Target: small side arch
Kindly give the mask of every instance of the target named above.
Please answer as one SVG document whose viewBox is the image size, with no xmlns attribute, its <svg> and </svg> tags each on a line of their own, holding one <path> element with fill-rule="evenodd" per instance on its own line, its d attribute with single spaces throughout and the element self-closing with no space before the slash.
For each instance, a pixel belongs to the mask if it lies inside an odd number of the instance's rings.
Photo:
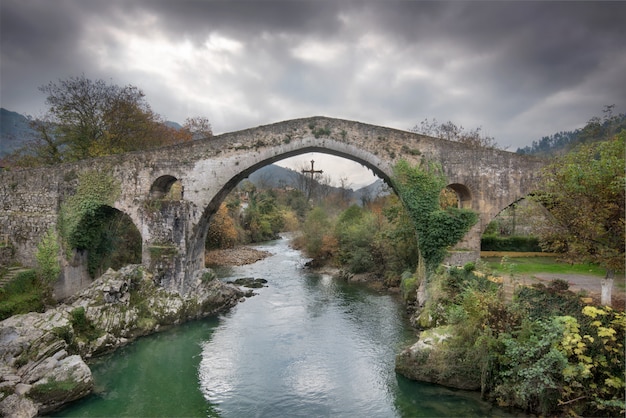
<svg viewBox="0 0 626 418">
<path fill-rule="evenodd" d="M 447 186 L 447 188 L 452 190 L 456 193 L 458 200 L 458 204 L 459 208 L 471 208 L 472 200 L 472 194 L 469 188 L 465 185 L 458 183 L 452 183 Z"/>
<path fill-rule="evenodd" d="M 162 199 L 183 200 L 183 186 L 179 179 L 170 175 L 164 175 L 157 178 L 152 184 L 149 194 L 151 199 Z"/>
</svg>

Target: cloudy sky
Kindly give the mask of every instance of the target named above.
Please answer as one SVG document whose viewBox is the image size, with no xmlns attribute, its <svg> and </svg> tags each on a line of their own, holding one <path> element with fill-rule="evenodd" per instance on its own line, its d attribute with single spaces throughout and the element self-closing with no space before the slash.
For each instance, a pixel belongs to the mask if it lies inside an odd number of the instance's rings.
<svg viewBox="0 0 626 418">
<path fill-rule="evenodd" d="M 207 116 L 217 134 L 300 117 L 325 115 L 407 130 L 426 118 L 454 122 L 470 129 L 478 127 L 511 151 L 557 131 L 578 129 L 592 116 L 601 115 L 603 106 L 615 103 L 618 113 L 626 110 L 626 2 L 583 2 L 409 1 L 325 0 L 257 1 L 219 0 L 1 0 L 0 106 L 13 111 L 38 116 L 45 111 L 45 97 L 37 88 L 49 82 L 78 75 L 141 87 L 153 109 L 166 119 L 182 123 L 188 116 Z"/>
</svg>

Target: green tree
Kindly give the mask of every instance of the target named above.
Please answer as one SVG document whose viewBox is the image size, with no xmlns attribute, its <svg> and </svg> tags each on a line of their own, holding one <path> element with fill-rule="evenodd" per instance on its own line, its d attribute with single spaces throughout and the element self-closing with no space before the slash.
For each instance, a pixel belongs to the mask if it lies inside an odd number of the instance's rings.
<svg viewBox="0 0 626 418">
<path fill-rule="evenodd" d="M 377 231 L 374 215 L 370 212 L 356 205 L 353 205 L 340 214 L 336 224 L 334 234 L 338 244 L 339 249 L 336 257 L 341 266 L 347 266 L 348 270 L 353 273 L 362 273 L 370 271 L 375 267 L 375 261 L 372 253 L 374 249 L 375 239 Z"/>
<path fill-rule="evenodd" d="M 312 209 L 308 214 L 305 220 L 302 228 L 305 239 L 304 248 L 306 254 L 317 262 L 323 263 L 323 261 L 331 258 L 336 247 L 332 231 L 333 223 L 328 214 L 324 209 L 318 206 Z"/>
<path fill-rule="evenodd" d="M 615 271 L 624 269 L 625 215 L 625 149 L 626 131 L 622 131 L 614 136 L 611 140 L 584 144 L 575 150 L 559 158 L 544 170 L 541 188 L 543 192 L 539 198 L 546 206 L 556 221 L 555 225 L 542 231 L 541 239 L 544 247 L 549 250 L 562 252 L 565 259 L 572 262 L 589 262 L 598 264 L 607 269 L 607 278 L 611 279 Z"/>
<path fill-rule="evenodd" d="M 36 259 L 38 266 L 38 273 L 42 283 L 46 286 L 53 283 L 57 280 L 61 270 L 59 259 L 60 251 L 60 246 L 58 240 L 58 236 L 55 228 L 50 228 L 44 236 L 42 240 L 37 247 Z"/>
<path fill-rule="evenodd" d="M 278 233 L 283 230 L 284 224 L 283 213 L 277 204 L 275 194 L 272 189 L 259 192 L 254 188 L 248 194 L 248 206 L 244 213 L 244 219 L 243 226 L 250 234 L 251 242 L 261 242 L 278 238 Z"/>
<path fill-rule="evenodd" d="M 447 183 L 445 178 L 438 167 L 431 165 L 424 167 L 419 166 L 411 167 L 406 161 L 402 160 L 395 165 L 393 182 L 394 188 L 405 206 L 415 228 L 418 245 L 418 278 L 420 282 L 425 279 L 427 270 L 432 270 L 443 261 L 448 247 L 458 242 L 478 219 L 477 214 L 470 210 L 454 208 L 440 209 L 440 193 L 445 188 Z"/>
</svg>

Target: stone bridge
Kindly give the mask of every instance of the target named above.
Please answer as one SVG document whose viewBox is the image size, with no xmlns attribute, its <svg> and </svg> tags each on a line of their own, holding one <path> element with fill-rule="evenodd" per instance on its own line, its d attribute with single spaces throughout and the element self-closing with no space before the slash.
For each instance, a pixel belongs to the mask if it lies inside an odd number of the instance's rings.
<svg viewBox="0 0 626 418">
<path fill-rule="evenodd" d="M 168 290 L 186 293 L 193 284 L 194 273 L 204 267 L 205 240 L 211 218 L 227 195 L 239 182 L 258 169 L 285 158 L 308 152 L 322 152 L 346 158 L 362 164 L 389 183 L 394 163 L 402 158 L 414 164 L 423 159 L 441 164 L 451 188 L 457 192 L 461 206 L 480 213 L 480 220 L 452 253 L 451 262 L 458 264 L 477 259 L 479 255 L 481 233 L 492 219 L 505 208 L 532 192 L 544 162 L 538 159 L 500 150 L 469 147 L 462 144 L 403 131 L 351 121 L 320 117 L 286 121 L 216 136 L 208 139 L 147 151 L 117 155 L 52 167 L 0 172 L 0 238 L 11 247 L 17 260 L 26 265 L 34 265 L 37 245 L 49 227 L 58 226 L 60 207 L 76 192 L 82 174 L 95 172 L 112 177 L 119 185 L 119 192 L 109 204 L 130 217 L 140 233 L 142 240 L 142 263 L 154 274 L 155 280 Z M 61 254 L 63 270 L 60 280 L 69 289 L 75 290 L 86 277 L 77 277 L 76 271 L 85 271 L 80 262 L 69 262 Z M 176 199 L 164 198 L 174 183 L 182 184 L 182 191 Z"/>
</svg>

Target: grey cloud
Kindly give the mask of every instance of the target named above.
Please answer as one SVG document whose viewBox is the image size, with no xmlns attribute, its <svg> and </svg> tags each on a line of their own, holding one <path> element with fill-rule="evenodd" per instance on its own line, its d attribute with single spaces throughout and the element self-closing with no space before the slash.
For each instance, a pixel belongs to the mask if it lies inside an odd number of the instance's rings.
<svg viewBox="0 0 626 418">
<path fill-rule="evenodd" d="M 313 114 L 352 118 L 405 129 L 426 118 L 454 121 L 472 127 L 481 125 L 494 136 L 503 135 L 514 147 L 529 144 L 539 128 L 545 136 L 584 121 L 601 110 L 602 105 L 616 103 L 621 112 L 626 104 L 626 89 L 622 74 L 626 73 L 626 32 L 620 19 L 626 14 L 626 2 L 481 2 L 359 1 L 272 1 L 60 0 L 1 0 L 1 106 L 30 114 L 44 105 L 36 87 L 52 80 L 85 73 L 88 77 L 110 79 L 119 84 L 133 83 L 144 90 L 155 111 L 181 122 L 185 115 L 206 114 L 219 132 Z M 235 71 L 222 73 L 194 67 L 182 68 L 168 80 L 126 67 L 125 63 L 100 63 L 90 45 L 84 46 L 87 34 L 98 33 L 97 47 L 107 50 L 109 60 L 123 60 L 124 39 L 111 38 L 103 27 L 124 33 L 203 45 L 211 34 L 218 34 L 242 43 L 243 54 L 228 57 Z M 327 63 L 311 63 L 293 56 L 293 50 L 309 41 L 324 45 L 339 44 L 346 49 Z M 188 88 L 207 98 L 229 94 L 231 100 L 194 102 L 180 93 Z M 379 42 L 379 51 L 358 49 L 361 42 L 368 37 Z M 411 70 L 423 71 L 423 77 L 400 77 Z M 563 102 L 562 96 L 572 99 L 572 103 Z"/>
</svg>

